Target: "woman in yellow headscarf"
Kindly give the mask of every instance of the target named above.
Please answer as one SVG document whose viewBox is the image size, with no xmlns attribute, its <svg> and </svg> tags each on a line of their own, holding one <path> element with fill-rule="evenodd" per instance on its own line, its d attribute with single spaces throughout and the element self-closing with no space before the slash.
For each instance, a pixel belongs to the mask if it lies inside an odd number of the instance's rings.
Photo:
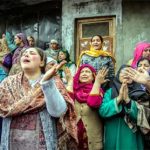
<svg viewBox="0 0 150 150">
<path fill-rule="evenodd" d="M 100 35 L 96 35 L 91 38 L 91 45 L 90 50 L 86 50 L 81 53 L 79 59 L 78 63 L 78 67 L 82 65 L 83 64 L 89 64 L 93 66 L 96 70 L 98 72 L 101 68 L 105 66 L 106 67 L 110 70 L 108 72 L 107 79 L 109 79 L 111 81 L 114 77 L 115 73 L 114 72 L 114 66 L 115 60 L 111 55 L 110 53 L 103 50 L 102 51 L 103 39 Z M 109 87 L 109 82 L 108 82 L 104 85 L 103 86 L 104 90 L 108 89 Z"/>
</svg>

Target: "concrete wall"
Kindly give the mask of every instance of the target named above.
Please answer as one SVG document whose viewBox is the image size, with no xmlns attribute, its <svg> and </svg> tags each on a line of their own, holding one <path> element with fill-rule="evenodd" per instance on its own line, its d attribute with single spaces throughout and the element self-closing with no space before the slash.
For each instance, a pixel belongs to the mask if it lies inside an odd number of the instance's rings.
<svg viewBox="0 0 150 150">
<path fill-rule="evenodd" d="M 122 0 L 62 0 L 62 46 L 69 50 L 71 54 L 72 58 L 74 58 L 75 52 L 74 48 L 75 46 L 74 40 L 75 30 L 75 19 L 78 18 L 92 17 L 108 16 L 116 16 L 116 56 L 117 62 L 116 66 L 118 67 L 122 61 L 123 56 L 124 58 L 122 51 L 121 53 L 122 47 Z"/>
<path fill-rule="evenodd" d="M 131 2 L 127 1 L 123 2 L 123 9 L 122 7 L 123 13 L 123 34 L 123 49 L 121 50 L 124 50 L 124 62 L 126 62 L 131 58 L 133 57 L 133 53 L 134 49 L 136 43 L 142 41 L 149 41 L 150 43 L 150 3 L 148 0 L 144 1 L 144 0 L 141 2 L 137 0 Z"/>
</svg>

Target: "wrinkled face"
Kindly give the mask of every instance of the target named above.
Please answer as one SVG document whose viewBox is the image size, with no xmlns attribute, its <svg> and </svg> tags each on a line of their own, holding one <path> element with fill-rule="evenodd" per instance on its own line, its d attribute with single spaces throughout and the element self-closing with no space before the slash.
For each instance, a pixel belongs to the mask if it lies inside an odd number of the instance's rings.
<svg viewBox="0 0 150 150">
<path fill-rule="evenodd" d="M 35 43 L 33 39 L 30 37 L 27 38 L 27 39 L 30 47 L 34 47 Z"/>
<path fill-rule="evenodd" d="M 58 48 L 58 44 L 56 43 L 50 43 L 50 48 L 54 50 L 57 50 Z"/>
<path fill-rule="evenodd" d="M 129 77 L 125 77 L 124 78 L 125 74 L 124 72 L 126 68 L 125 68 L 123 69 L 122 69 L 119 75 L 119 79 L 121 83 L 126 82 L 127 84 L 131 84 L 133 82 L 132 79 L 128 78 Z"/>
<path fill-rule="evenodd" d="M 58 60 L 61 61 L 66 59 L 66 57 L 65 53 L 64 53 L 61 51 L 60 51 L 58 56 Z"/>
<path fill-rule="evenodd" d="M 101 39 L 97 36 L 94 36 L 92 39 L 91 44 L 95 50 L 100 50 L 102 47 L 102 43 Z"/>
<path fill-rule="evenodd" d="M 23 70 L 28 70 L 32 71 L 30 70 L 34 71 L 32 70 L 38 71 L 36 70 L 41 70 L 41 67 L 45 66 L 44 65 L 44 63 L 41 59 L 41 57 L 35 48 L 30 48 L 26 50 L 25 49 L 25 53 L 24 51 L 23 53 L 20 60 L 21 66 Z"/>
<path fill-rule="evenodd" d="M 80 73 L 79 80 L 81 83 L 92 83 L 94 79 L 92 71 L 87 67 L 86 67 L 82 69 Z"/>
<path fill-rule="evenodd" d="M 14 40 L 16 45 L 20 46 L 19 45 L 23 42 L 22 41 L 18 36 L 15 36 Z"/>
<path fill-rule="evenodd" d="M 143 51 L 142 56 L 144 58 L 150 58 L 150 47 L 147 48 Z"/>
<path fill-rule="evenodd" d="M 150 66 L 149 61 L 145 59 L 145 60 L 140 61 L 137 67 L 137 70 L 140 72 L 142 72 L 141 68 L 142 69 L 143 69 L 149 72 L 150 70 Z"/>
</svg>

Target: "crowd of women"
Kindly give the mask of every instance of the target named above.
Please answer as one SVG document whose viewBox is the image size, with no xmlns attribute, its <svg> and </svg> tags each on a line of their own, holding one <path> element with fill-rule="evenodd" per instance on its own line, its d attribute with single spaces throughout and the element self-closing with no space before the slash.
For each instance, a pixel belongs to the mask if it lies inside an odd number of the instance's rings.
<svg viewBox="0 0 150 150">
<path fill-rule="evenodd" d="M 1 81 L 0 86 L 0 113 L 2 125 L 1 130 L 1 148 L 4 150 L 91 150 L 146 150 L 150 149 L 150 78 L 149 74 L 150 70 L 150 43 L 146 42 L 141 42 L 137 44 L 134 53 L 134 58 L 126 64 L 122 65 L 116 75 L 114 67 L 117 62 L 110 53 L 103 50 L 103 38 L 99 35 L 94 35 L 91 39 L 91 46 L 89 50 L 86 50 L 81 53 L 77 65 L 71 59 L 68 51 L 60 48 L 58 41 L 54 39 L 50 41 L 49 49 L 43 50 L 35 46 L 36 44 L 34 39 L 31 35 L 27 38 L 25 34 L 19 33 L 14 36 L 14 41 L 11 33 L 5 33 L 0 40 L 0 77 Z"/>
</svg>

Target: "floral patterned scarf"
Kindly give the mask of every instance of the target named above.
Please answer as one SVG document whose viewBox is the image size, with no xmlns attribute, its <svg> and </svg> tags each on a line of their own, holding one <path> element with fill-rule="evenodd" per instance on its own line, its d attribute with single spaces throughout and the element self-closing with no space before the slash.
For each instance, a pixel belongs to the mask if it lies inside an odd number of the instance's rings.
<svg viewBox="0 0 150 150">
<path fill-rule="evenodd" d="M 45 108 L 45 104 L 44 97 L 40 84 L 38 83 L 33 87 L 35 88 L 31 88 L 27 79 L 22 72 L 21 73 L 11 76 L 10 76 L 3 80 L 3 81 L 0 85 L 0 101 L 1 99 L 0 108 L 0 116 L 4 117 L 8 117 L 11 116 L 11 117 L 26 113 L 31 113 L 34 111 L 39 111 Z M 77 136 L 76 119 L 76 115 L 74 107 L 73 101 L 68 94 L 63 84 L 62 83 L 60 78 L 56 76 L 57 77 L 54 77 L 56 85 L 58 89 L 66 101 L 68 108 L 66 114 L 59 119 L 58 122 L 60 126 L 61 132 L 58 133 L 59 138 L 59 142 L 65 134 L 66 135 L 72 139 L 77 142 Z"/>
</svg>

